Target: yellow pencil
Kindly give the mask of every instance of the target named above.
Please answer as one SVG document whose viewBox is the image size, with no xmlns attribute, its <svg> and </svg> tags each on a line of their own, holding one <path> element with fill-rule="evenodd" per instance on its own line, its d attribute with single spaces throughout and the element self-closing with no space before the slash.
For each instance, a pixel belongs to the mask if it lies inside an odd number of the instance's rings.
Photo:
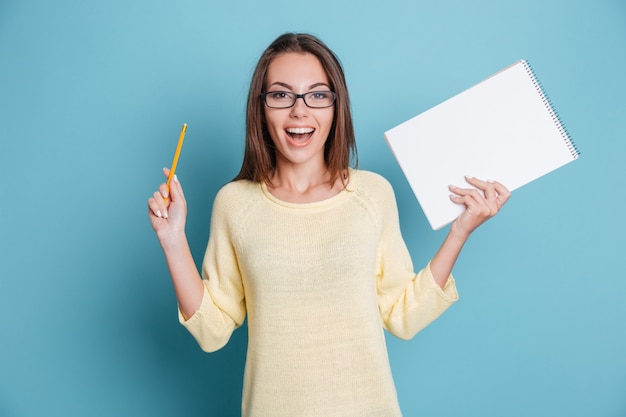
<svg viewBox="0 0 626 417">
<path fill-rule="evenodd" d="M 187 127 L 187 123 L 184 123 L 181 130 L 176 150 L 174 157 L 167 180 L 167 190 L 169 196 L 170 187 L 170 183 L 175 174 L 175 172 L 179 157 L 180 153 L 183 143 Z M 167 198 L 164 198 L 164 202 L 167 202 Z"/>
</svg>

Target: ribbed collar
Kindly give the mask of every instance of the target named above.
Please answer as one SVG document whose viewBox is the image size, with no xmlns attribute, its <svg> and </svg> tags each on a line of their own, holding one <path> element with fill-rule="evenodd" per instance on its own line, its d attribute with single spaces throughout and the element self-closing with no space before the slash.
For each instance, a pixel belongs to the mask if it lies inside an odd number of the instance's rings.
<svg viewBox="0 0 626 417">
<path fill-rule="evenodd" d="M 329 208 L 339 204 L 353 195 L 353 191 L 357 189 L 358 181 L 358 171 L 351 168 L 349 168 L 348 173 L 349 177 L 347 186 L 337 194 L 329 198 L 315 202 L 301 203 L 294 203 L 281 200 L 271 194 L 267 187 L 266 183 L 260 183 L 260 188 L 264 197 L 272 203 L 286 208 L 302 210 L 317 208 Z"/>
</svg>

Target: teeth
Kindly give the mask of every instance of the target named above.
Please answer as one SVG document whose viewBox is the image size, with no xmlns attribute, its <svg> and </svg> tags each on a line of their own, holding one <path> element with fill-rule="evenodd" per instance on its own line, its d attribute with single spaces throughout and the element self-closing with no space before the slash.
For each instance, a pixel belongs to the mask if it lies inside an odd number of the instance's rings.
<svg viewBox="0 0 626 417">
<path fill-rule="evenodd" d="M 287 131 L 288 133 L 295 134 L 306 134 L 311 133 L 315 130 L 312 128 L 288 128 Z"/>
</svg>

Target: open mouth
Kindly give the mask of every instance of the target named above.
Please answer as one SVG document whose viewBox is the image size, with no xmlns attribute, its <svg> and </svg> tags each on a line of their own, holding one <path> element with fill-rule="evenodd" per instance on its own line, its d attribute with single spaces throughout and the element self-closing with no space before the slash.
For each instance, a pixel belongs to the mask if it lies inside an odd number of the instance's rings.
<svg viewBox="0 0 626 417">
<path fill-rule="evenodd" d="M 314 128 L 307 127 L 309 128 L 287 128 L 286 131 L 287 135 L 295 142 L 303 142 L 307 140 L 311 137 L 315 130 Z"/>
</svg>

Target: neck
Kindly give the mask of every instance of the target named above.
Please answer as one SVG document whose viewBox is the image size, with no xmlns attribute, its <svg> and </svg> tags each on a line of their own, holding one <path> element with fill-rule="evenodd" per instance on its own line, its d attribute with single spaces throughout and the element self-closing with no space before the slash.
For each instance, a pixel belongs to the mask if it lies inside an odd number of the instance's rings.
<svg viewBox="0 0 626 417">
<path fill-rule="evenodd" d="M 329 198 L 339 193 L 343 188 L 343 183 L 340 177 L 331 182 L 330 173 L 325 165 L 315 167 L 309 166 L 277 164 L 276 168 L 270 177 L 270 181 L 267 185 L 268 190 L 276 197 L 285 201 L 298 203 L 315 202 Z"/>
<path fill-rule="evenodd" d="M 319 167 L 315 167 L 291 166 L 287 167 L 278 165 L 270 177 L 271 183 L 273 187 L 289 188 L 297 191 L 304 192 L 309 188 L 327 184 L 330 186 L 330 174 L 328 170 L 325 166 Z"/>
</svg>

